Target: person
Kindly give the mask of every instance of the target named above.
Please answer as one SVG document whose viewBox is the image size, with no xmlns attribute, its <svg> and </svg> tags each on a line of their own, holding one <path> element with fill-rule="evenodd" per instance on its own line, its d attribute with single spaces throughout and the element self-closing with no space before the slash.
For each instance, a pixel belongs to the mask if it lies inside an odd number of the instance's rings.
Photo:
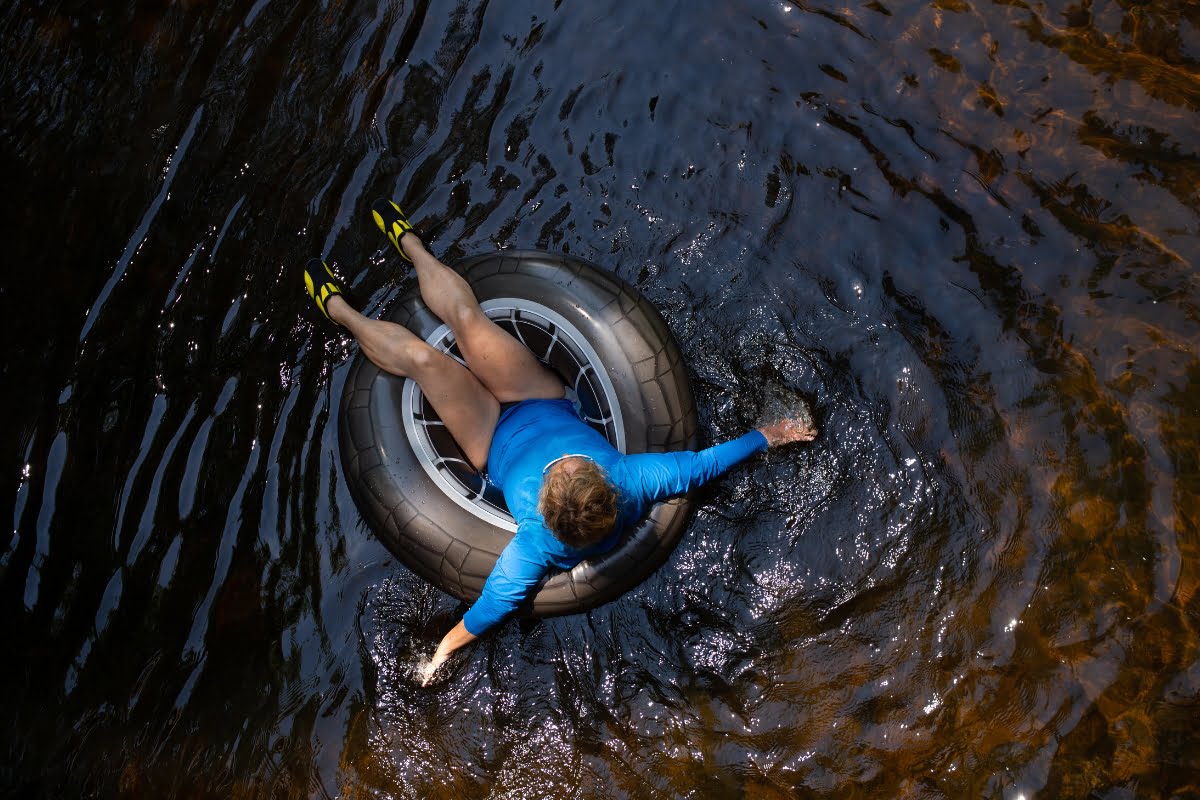
<svg viewBox="0 0 1200 800">
<path fill-rule="evenodd" d="M 623 455 L 578 416 L 560 377 L 484 314 L 468 282 L 430 253 L 396 203 L 380 199 L 371 208 L 376 223 L 415 270 L 422 300 L 452 331 L 466 365 L 439 351 L 399 324 L 365 317 L 352 307 L 336 274 L 318 258 L 309 262 L 303 274 L 307 292 L 322 314 L 354 336 L 365 355 L 383 371 L 415 380 L 470 463 L 502 491 L 518 530 L 501 554 L 478 599 L 442 640 L 421 675 L 425 684 L 452 653 L 493 629 L 525 601 L 550 570 L 569 569 L 587 557 L 610 550 L 654 502 L 706 483 L 743 460 L 770 447 L 815 439 L 816 430 L 800 419 L 787 418 L 756 428 L 738 438 L 702 451 Z"/>
</svg>

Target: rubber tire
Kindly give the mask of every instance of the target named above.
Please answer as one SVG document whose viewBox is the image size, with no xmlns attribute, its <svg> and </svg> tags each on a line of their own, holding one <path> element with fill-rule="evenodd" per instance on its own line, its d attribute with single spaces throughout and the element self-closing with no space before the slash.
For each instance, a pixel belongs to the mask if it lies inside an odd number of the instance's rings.
<svg viewBox="0 0 1200 800">
<path fill-rule="evenodd" d="M 633 287 L 606 271 L 573 256 L 535 251 L 507 251 L 470 258 L 453 267 L 470 283 L 480 303 L 495 298 L 519 297 L 541 303 L 566 318 L 592 345 L 608 373 L 622 411 L 627 453 L 695 450 L 698 425 L 694 397 L 677 344 L 662 317 Z M 474 602 L 511 534 L 480 519 L 448 499 L 417 461 L 400 418 L 402 379 L 382 371 L 359 352 L 344 385 L 339 424 L 340 449 L 350 492 L 367 523 L 400 561 L 422 577 L 463 601 Z M 658 503 L 612 550 L 548 577 L 525 610 L 537 617 L 581 612 L 612 600 L 638 584 L 666 560 L 682 534 L 692 509 L 689 496 Z M 415 287 L 396 302 L 382 318 L 402 324 L 424 341 L 442 322 L 423 304 Z"/>
</svg>

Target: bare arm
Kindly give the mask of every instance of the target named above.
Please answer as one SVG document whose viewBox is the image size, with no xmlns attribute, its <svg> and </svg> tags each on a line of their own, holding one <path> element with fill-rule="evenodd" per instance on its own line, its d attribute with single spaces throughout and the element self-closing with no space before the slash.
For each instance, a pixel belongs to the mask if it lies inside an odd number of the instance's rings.
<svg viewBox="0 0 1200 800">
<path fill-rule="evenodd" d="M 481 595 L 466 613 L 460 622 L 444 636 L 430 662 L 422 671 L 422 682 L 427 684 L 443 663 L 458 649 L 489 633 L 524 602 L 546 574 L 550 566 L 536 547 L 529 544 L 530 530 L 527 523 L 523 523 L 514 537 L 505 547 L 485 583 Z"/>
<path fill-rule="evenodd" d="M 463 622 L 459 621 L 457 625 L 444 636 L 430 662 L 422 671 L 421 680 L 422 685 L 427 685 L 440 666 L 456 651 L 477 638 L 467 630 Z"/>
</svg>

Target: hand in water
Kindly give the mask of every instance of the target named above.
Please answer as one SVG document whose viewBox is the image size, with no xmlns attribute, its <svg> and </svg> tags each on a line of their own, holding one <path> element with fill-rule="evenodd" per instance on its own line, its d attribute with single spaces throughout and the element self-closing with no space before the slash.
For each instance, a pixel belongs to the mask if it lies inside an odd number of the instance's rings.
<svg viewBox="0 0 1200 800">
<path fill-rule="evenodd" d="M 429 685 L 440 666 L 447 660 L 448 656 L 436 651 L 428 663 L 419 668 L 418 679 L 422 687 Z"/>
<path fill-rule="evenodd" d="M 796 442 L 804 442 L 811 441 L 816 438 L 818 432 L 814 426 L 799 418 L 792 418 L 782 420 L 759 428 L 766 438 L 770 447 Z"/>
<path fill-rule="evenodd" d="M 429 684 L 440 666 L 449 659 L 451 655 L 465 645 L 475 640 L 476 636 L 472 634 L 466 629 L 464 621 L 460 620 L 442 639 L 430 661 L 421 671 L 420 675 L 423 686 Z"/>
</svg>

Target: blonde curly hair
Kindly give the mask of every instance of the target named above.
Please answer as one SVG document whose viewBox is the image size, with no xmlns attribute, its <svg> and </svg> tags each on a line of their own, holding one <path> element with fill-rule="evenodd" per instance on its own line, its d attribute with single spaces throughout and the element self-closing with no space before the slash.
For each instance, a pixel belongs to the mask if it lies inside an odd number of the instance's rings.
<svg viewBox="0 0 1200 800">
<path fill-rule="evenodd" d="M 559 540 L 574 548 L 584 548 L 600 541 L 613 531 L 617 516 L 617 493 L 607 480 L 605 472 L 590 459 L 575 457 L 578 462 L 572 470 L 564 469 L 561 464 L 554 465 L 546 474 L 539 495 L 538 507 L 544 518 L 546 525 Z"/>
</svg>

